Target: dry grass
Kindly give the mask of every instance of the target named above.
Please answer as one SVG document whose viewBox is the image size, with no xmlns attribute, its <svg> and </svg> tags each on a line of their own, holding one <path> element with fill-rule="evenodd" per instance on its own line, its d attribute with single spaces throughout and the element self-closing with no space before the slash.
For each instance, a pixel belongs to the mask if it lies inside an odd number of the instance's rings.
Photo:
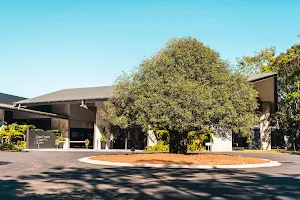
<svg viewBox="0 0 300 200">
<path fill-rule="evenodd" d="M 162 153 L 160 154 L 138 154 L 116 155 L 105 155 L 97 156 L 90 158 L 93 160 L 97 160 L 113 162 L 129 163 L 150 164 L 175 164 L 196 165 L 225 165 L 248 164 L 257 164 L 266 163 L 267 161 L 257 158 L 250 157 L 234 156 L 219 154 L 191 154 L 187 155 L 173 154 Z"/>
</svg>

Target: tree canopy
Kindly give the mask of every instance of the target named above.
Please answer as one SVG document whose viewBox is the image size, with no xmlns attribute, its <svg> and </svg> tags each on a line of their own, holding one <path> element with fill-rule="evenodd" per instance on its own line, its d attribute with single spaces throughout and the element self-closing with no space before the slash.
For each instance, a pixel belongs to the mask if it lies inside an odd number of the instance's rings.
<svg viewBox="0 0 300 200">
<path fill-rule="evenodd" d="M 261 52 L 257 52 L 252 56 L 242 56 L 241 58 L 237 58 L 237 69 L 240 73 L 248 75 L 253 74 L 264 73 L 271 72 L 273 71 L 272 67 L 272 63 L 275 59 L 276 49 L 274 46 L 272 46 L 259 51 Z"/>
<path fill-rule="evenodd" d="M 279 124 L 279 129 L 286 135 L 290 136 L 290 142 L 293 146 L 294 150 L 296 150 L 300 144 L 300 43 L 294 45 L 285 52 L 276 57 L 275 61 L 273 63 L 273 69 L 278 72 L 279 98 L 279 111 L 277 117 Z"/>
<path fill-rule="evenodd" d="M 271 72 L 277 72 L 279 101 L 279 112 L 276 114 L 274 122 L 279 125 L 279 130 L 282 134 L 290 136 L 291 144 L 293 144 L 295 150 L 297 148 L 297 144 L 300 145 L 300 43 L 297 43 L 290 48 L 286 50 L 287 51 L 279 54 L 280 55 L 275 55 L 275 47 L 266 48 L 253 56 L 244 56 L 238 59 L 238 72 L 246 74 L 254 72 L 258 73 Z"/>
<path fill-rule="evenodd" d="M 133 73 L 127 74 L 123 74 L 116 82 L 114 94 L 110 102 L 106 102 L 106 110 L 102 111 L 102 115 L 110 122 L 123 128 L 139 125 L 145 127 L 151 126 L 155 128 L 168 130 L 170 133 L 170 152 L 175 153 L 186 153 L 186 140 L 188 132 L 198 130 L 208 130 L 215 126 L 221 127 L 230 128 L 245 135 L 249 134 L 252 127 L 256 121 L 256 117 L 253 111 L 256 109 L 257 105 L 256 101 L 257 93 L 248 82 L 246 78 L 239 74 L 232 74 L 227 63 L 221 59 L 219 54 L 215 51 L 194 38 L 175 38 L 171 40 L 159 51 L 151 57 L 142 61 L 140 65 Z"/>
</svg>

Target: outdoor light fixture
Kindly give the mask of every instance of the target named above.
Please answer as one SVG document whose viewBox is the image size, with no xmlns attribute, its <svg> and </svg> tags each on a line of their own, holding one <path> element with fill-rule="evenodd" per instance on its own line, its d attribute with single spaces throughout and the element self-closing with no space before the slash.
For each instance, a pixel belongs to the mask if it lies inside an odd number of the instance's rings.
<svg viewBox="0 0 300 200">
<path fill-rule="evenodd" d="M 80 106 L 81 107 L 87 109 L 88 109 L 87 105 L 83 102 L 85 101 L 83 99 L 82 102 Z"/>
<path fill-rule="evenodd" d="M 22 106 L 21 104 L 18 104 L 17 108 L 26 108 L 26 106 Z"/>
</svg>

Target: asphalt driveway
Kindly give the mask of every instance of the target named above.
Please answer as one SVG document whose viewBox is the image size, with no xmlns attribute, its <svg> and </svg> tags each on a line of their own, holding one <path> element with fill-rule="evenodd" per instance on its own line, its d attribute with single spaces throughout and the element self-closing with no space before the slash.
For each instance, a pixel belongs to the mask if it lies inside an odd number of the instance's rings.
<svg viewBox="0 0 300 200">
<path fill-rule="evenodd" d="M 259 157 L 278 161 L 283 164 L 278 167 L 267 168 L 228 170 L 212 169 L 208 170 L 180 169 L 137 168 L 119 167 L 104 167 L 97 165 L 92 165 L 78 162 L 78 159 L 83 157 L 102 154 L 95 152 L 43 152 L 34 151 L 30 152 L 0 152 L 0 199 L 94 199 L 300 199 L 300 155 L 281 154 L 269 153 L 232 153 L 230 154 Z"/>
</svg>

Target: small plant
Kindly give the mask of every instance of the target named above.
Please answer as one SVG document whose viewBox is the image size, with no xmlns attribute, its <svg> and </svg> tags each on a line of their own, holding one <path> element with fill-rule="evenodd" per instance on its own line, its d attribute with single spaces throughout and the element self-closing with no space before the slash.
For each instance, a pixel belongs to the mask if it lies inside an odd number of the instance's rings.
<svg viewBox="0 0 300 200">
<path fill-rule="evenodd" d="M 57 146 L 57 150 L 60 144 L 60 140 L 58 139 L 55 140 L 55 145 Z"/>
<path fill-rule="evenodd" d="M 60 133 L 57 137 L 58 140 L 61 141 L 65 141 L 66 140 L 64 136 L 62 136 L 64 135 Z"/>
<path fill-rule="evenodd" d="M 169 145 L 164 143 L 163 141 L 158 141 L 158 143 L 156 145 L 152 146 L 148 146 L 146 147 L 146 151 L 151 152 L 168 152 L 169 150 Z"/>
<path fill-rule="evenodd" d="M 107 139 L 105 135 L 103 134 L 102 133 L 100 140 L 100 142 L 107 142 Z"/>
<path fill-rule="evenodd" d="M 12 143 L 4 143 L 0 144 L 0 150 L 3 151 L 7 151 L 16 150 L 15 145 Z"/>
<path fill-rule="evenodd" d="M 112 142 L 116 141 L 117 137 L 115 135 L 111 134 L 110 137 L 110 141 L 114 141 Z"/>
<path fill-rule="evenodd" d="M 86 139 L 85 141 L 85 145 L 88 150 L 88 147 L 90 143 L 89 139 Z"/>
<path fill-rule="evenodd" d="M 24 141 L 19 140 L 19 142 L 18 140 L 16 146 L 15 144 L 15 149 L 20 150 L 22 150 L 26 148 L 26 142 Z"/>
</svg>

